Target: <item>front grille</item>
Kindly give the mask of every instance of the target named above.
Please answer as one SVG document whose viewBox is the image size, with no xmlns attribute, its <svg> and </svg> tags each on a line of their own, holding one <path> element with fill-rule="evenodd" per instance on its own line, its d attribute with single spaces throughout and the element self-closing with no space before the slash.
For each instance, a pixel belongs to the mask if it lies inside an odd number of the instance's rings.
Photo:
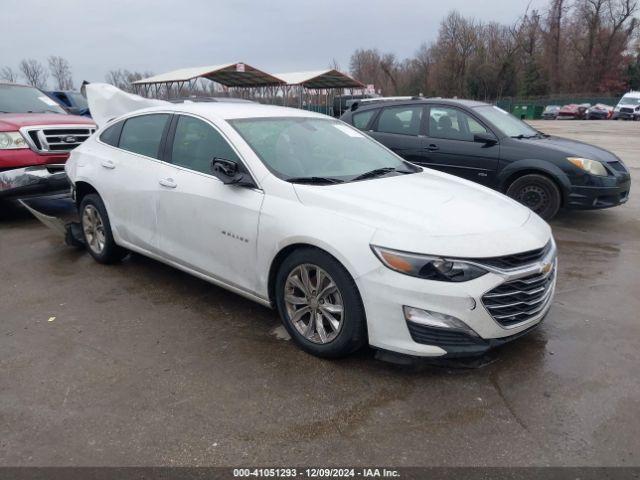
<svg viewBox="0 0 640 480">
<path fill-rule="evenodd" d="M 623 107 L 619 110 L 622 112 L 627 113 L 633 113 L 634 111 L 634 109 L 633 108 Z"/>
<path fill-rule="evenodd" d="M 502 284 L 485 294 L 482 298 L 483 305 L 495 320 L 502 325 L 507 327 L 524 322 L 538 315 L 547 305 L 550 301 L 555 273 L 555 269 L 547 273 L 539 273 L 507 282 Z"/>
<path fill-rule="evenodd" d="M 45 127 L 30 128 L 26 131 L 33 149 L 41 153 L 62 153 L 71 151 L 87 139 L 91 135 L 95 132 L 95 127 L 91 126 L 82 127 L 68 126 L 43 126 Z"/>
<path fill-rule="evenodd" d="M 502 269 L 510 269 L 519 268 L 536 262 L 544 258 L 551 248 L 551 242 L 549 242 L 543 247 L 538 249 L 520 253 L 506 256 L 485 258 L 481 259 L 474 259 L 474 262 Z"/>
</svg>

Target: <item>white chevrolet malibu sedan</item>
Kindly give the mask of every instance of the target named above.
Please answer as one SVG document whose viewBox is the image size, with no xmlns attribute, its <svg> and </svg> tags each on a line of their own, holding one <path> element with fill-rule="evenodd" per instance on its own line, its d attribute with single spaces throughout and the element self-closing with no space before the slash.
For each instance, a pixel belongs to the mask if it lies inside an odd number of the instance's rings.
<svg viewBox="0 0 640 480">
<path fill-rule="evenodd" d="M 364 134 L 335 119 L 306 111 L 247 103 L 165 104 L 125 114 L 108 123 L 72 153 L 66 167 L 79 209 L 83 233 L 89 252 L 99 263 L 119 262 L 130 251 L 139 252 L 267 306 L 275 307 L 292 339 L 305 351 L 321 357 L 342 357 L 367 343 L 378 349 L 425 357 L 476 355 L 528 332 L 543 320 L 551 304 L 555 285 L 556 249 L 549 226 L 530 210 L 500 194 L 470 182 L 410 164 Z"/>
</svg>

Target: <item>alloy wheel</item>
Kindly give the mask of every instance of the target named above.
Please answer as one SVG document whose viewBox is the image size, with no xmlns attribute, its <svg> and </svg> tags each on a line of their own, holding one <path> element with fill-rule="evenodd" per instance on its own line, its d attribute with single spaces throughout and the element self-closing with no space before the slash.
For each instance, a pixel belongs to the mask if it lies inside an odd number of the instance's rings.
<svg viewBox="0 0 640 480">
<path fill-rule="evenodd" d="M 88 204 L 84 209 L 82 216 L 82 226 L 87 245 L 96 254 L 101 254 L 105 246 L 106 240 L 103 221 L 99 212 L 94 205 Z"/>
<path fill-rule="evenodd" d="M 330 342 L 336 338 L 342 327 L 344 319 L 344 303 L 337 285 L 326 271 L 316 265 L 310 264 L 302 264 L 293 269 L 289 274 L 286 280 L 284 290 L 284 300 L 288 316 L 296 330 L 308 340 L 314 343 L 324 344 Z"/>
</svg>

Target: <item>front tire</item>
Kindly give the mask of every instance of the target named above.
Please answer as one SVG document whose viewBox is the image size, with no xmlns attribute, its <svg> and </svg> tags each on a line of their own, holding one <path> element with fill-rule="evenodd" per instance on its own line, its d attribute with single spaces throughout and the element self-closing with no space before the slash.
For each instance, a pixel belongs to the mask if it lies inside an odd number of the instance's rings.
<svg viewBox="0 0 640 480">
<path fill-rule="evenodd" d="M 518 178 L 509 186 L 506 192 L 507 196 L 512 198 L 526 206 L 532 210 L 545 220 L 549 220 L 556 215 L 561 205 L 561 194 L 559 189 L 553 180 L 543 175 L 537 174 L 529 174 Z"/>
<path fill-rule="evenodd" d="M 302 248 L 289 255 L 280 267 L 276 277 L 275 293 L 278 311 L 285 327 L 297 345 L 306 352 L 319 357 L 328 358 L 336 358 L 345 356 L 355 351 L 366 343 L 366 324 L 364 308 L 356 284 L 348 272 L 337 260 L 327 253 L 314 248 Z"/>
<path fill-rule="evenodd" d="M 113 238 L 109 218 L 103 202 L 99 195 L 95 194 L 89 194 L 82 198 L 80 205 L 80 220 L 83 236 L 87 250 L 96 261 L 103 264 L 111 264 L 121 261 L 129 252 L 116 244 Z"/>
</svg>

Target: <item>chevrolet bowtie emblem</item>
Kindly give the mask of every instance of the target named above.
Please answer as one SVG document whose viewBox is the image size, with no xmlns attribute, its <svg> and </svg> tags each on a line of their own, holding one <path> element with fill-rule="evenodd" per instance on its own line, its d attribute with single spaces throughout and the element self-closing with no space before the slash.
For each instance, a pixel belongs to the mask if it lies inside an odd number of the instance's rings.
<svg viewBox="0 0 640 480">
<path fill-rule="evenodd" d="M 541 267 L 541 273 L 547 274 L 551 272 L 553 268 L 553 263 L 549 262 L 544 264 Z"/>
</svg>

